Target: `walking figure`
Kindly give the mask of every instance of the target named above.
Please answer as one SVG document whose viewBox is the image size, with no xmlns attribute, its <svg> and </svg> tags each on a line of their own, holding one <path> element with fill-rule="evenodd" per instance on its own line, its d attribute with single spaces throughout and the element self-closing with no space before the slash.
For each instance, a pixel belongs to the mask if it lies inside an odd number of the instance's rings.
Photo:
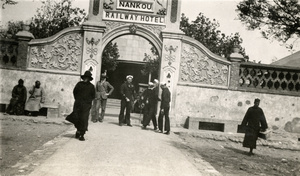
<svg viewBox="0 0 300 176">
<path fill-rule="evenodd" d="M 89 115 L 93 100 L 95 99 L 95 89 L 94 85 L 89 81 L 93 81 L 92 75 L 90 71 L 86 71 L 81 77 L 83 81 L 78 82 L 73 90 L 73 93 L 75 100 L 73 108 L 73 112 L 68 116 L 67 115 L 66 120 L 72 122 L 77 130 L 74 138 L 78 138 L 81 142 L 85 140 L 84 136 L 86 131 L 88 130 L 88 121 Z"/>
<path fill-rule="evenodd" d="M 259 107 L 260 101 L 259 99 L 255 99 L 254 104 L 254 106 L 250 107 L 247 111 L 241 124 L 246 130 L 243 142 L 243 147 L 250 148 L 249 155 L 254 155 L 253 150 L 254 149 L 256 149 L 256 143 L 260 130 L 265 132 L 268 127 L 263 110 Z"/>
</svg>

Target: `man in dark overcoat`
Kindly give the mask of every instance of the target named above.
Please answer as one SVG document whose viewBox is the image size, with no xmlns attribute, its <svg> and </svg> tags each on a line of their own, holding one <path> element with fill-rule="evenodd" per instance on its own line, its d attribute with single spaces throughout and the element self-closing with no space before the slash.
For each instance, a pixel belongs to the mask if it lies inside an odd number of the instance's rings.
<svg viewBox="0 0 300 176">
<path fill-rule="evenodd" d="M 154 89 L 154 84 L 151 82 L 149 82 L 148 87 L 148 89 L 144 90 L 143 94 L 142 95 L 142 100 L 145 106 L 144 105 L 143 114 L 143 125 L 142 129 L 146 129 L 147 125 L 150 123 L 151 119 L 154 127 L 154 130 L 157 130 L 157 121 L 155 115 L 156 108 L 157 102 L 156 104 L 157 96 Z"/>
<path fill-rule="evenodd" d="M 254 106 L 250 107 L 247 111 L 245 115 L 241 125 L 246 129 L 243 143 L 243 147 L 250 148 L 249 155 L 253 155 L 253 149 L 257 148 L 256 147 L 256 143 L 260 130 L 263 131 L 265 131 L 268 127 L 264 114 L 263 110 L 259 107 L 260 101 L 259 99 L 255 99 L 254 104 Z"/>
<path fill-rule="evenodd" d="M 161 84 L 160 85 L 162 90 L 161 99 L 160 114 L 159 112 L 158 122 L 159 132 L 163 132 L 163 117 L 165 117 L 165 126 L 164 130 L 167 132 L 163 133 L 168 135 L 170 134 L 170 125 L 169 112 L 170 108 L 171 94 L 165 82 L 161 82 Z"/>
<path fill-rule="evenodd" d="M 85 141 L 84 135 L 85 133 L 88 129 L 88 120 L 90 111 L 92 104 L 92 102 L 95 98 L 95 89 L 94 85 L 89 81 L 93 81 L 92 75 L 90 71 L 86 71 L 81 77 L 83 81 L 78 82 L 73 90 L 73 94 L 75 99 L 75 102 L 73 107 L 73 111 L 66 119 L 74 124 L 77 130 L 75 136 L 77 138 L 81 141 Z"/>
<path fill-rule="evenodd" d="M 130 115 L 135 96 L 135 88 L 133 84 L 132 83 L 133 76 L 132 75 L 128 75 L 127 77 L 126 75 L 126 82 L 121 85 L 121 97 L 122 95 L 121 101 L 121 105 L 119 117 L 119 125 L 122 126 L 122 124 L 124 121 L 124 112 L 126 108 L 125 121 L 126 125 L 132 127 L 130 120 Z"/>
</svg>

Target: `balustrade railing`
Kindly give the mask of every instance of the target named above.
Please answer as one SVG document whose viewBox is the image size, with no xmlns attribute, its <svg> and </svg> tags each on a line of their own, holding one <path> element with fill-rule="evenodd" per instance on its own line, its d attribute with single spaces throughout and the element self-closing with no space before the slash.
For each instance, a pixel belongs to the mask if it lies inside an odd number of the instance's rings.
<svg viewBox="0 0 300 176">
<path fill-rule="evenodd" d="M 287 67 L 272 65 L 259 64 L 249 63 L 241 63 L 239 71 L 239 85 L 238 89 L 241 90 L 260 92 L 269 93 L 283 94 L 294 95 L 300 96 L 300 68 L 295 68 Z"/>
<path fill-rule="evenodd" d="M 0 56 L 1 60 L 0 62 L 0 66 L 5 67 L 17 67 L 16 62 L 17 64 L 18 48 L 18 42 L 11 39 L 0 39 Z"/>
</svg>

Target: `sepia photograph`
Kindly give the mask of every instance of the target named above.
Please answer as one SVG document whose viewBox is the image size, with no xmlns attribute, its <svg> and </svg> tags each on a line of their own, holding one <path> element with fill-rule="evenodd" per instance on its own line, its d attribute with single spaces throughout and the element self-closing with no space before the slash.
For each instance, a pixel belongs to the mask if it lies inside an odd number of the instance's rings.
<svg viewBox="0 0 300 176">
<path fill-rule="evenodd" d="M 300 176 L 300 0 L 1 0 L 0 31 L 0 176 L 242 176 Z"/>
</svg>

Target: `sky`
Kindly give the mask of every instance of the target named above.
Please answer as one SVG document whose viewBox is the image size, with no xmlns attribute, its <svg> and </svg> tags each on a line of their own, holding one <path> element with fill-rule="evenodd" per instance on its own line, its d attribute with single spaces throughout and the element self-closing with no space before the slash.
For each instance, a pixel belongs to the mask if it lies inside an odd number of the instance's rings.
<svg viewBox="0 0 300 176">
<path fill-rule="evenodd" d="M 220 30 L 227 35 L 233 34 L 238 32 L 243 40 L 242 47 L 244 47 L 247 55 L 248 55 L 251 61 L 260 62 L 265 64 L 269 64 L 274 61 L 286 57 L 292 53 L 282 45 L 276 41 L 267 40 L 263 38 L 258 30 L 252 31 L 247 30 L 245 26 L 237 19 L 237 13 L 235 12 L 236 6 L 240 0 L 182 0 L 181 12 L 185 14 L 189 18 L 190 22 L 196 19 L 197 15 L 201 12 L 210 19 L 215 19 L 219 22 L 220 26 Z M 40 0 L 17 0 L 20 2 L 16 5 L 10 6 L 6 6 L 5 9 L 1 9 L 1 22 L 3 27 L 9 20 L 15 21 L 20 20 L 25 21 L 30 19 L 36 13 L 36 9 L 41 6 Z M 74 0 L 73 5 L 75 7 L 79 7 L 85 9 L 88 13 L 89 0 Z"/>
</svg>

